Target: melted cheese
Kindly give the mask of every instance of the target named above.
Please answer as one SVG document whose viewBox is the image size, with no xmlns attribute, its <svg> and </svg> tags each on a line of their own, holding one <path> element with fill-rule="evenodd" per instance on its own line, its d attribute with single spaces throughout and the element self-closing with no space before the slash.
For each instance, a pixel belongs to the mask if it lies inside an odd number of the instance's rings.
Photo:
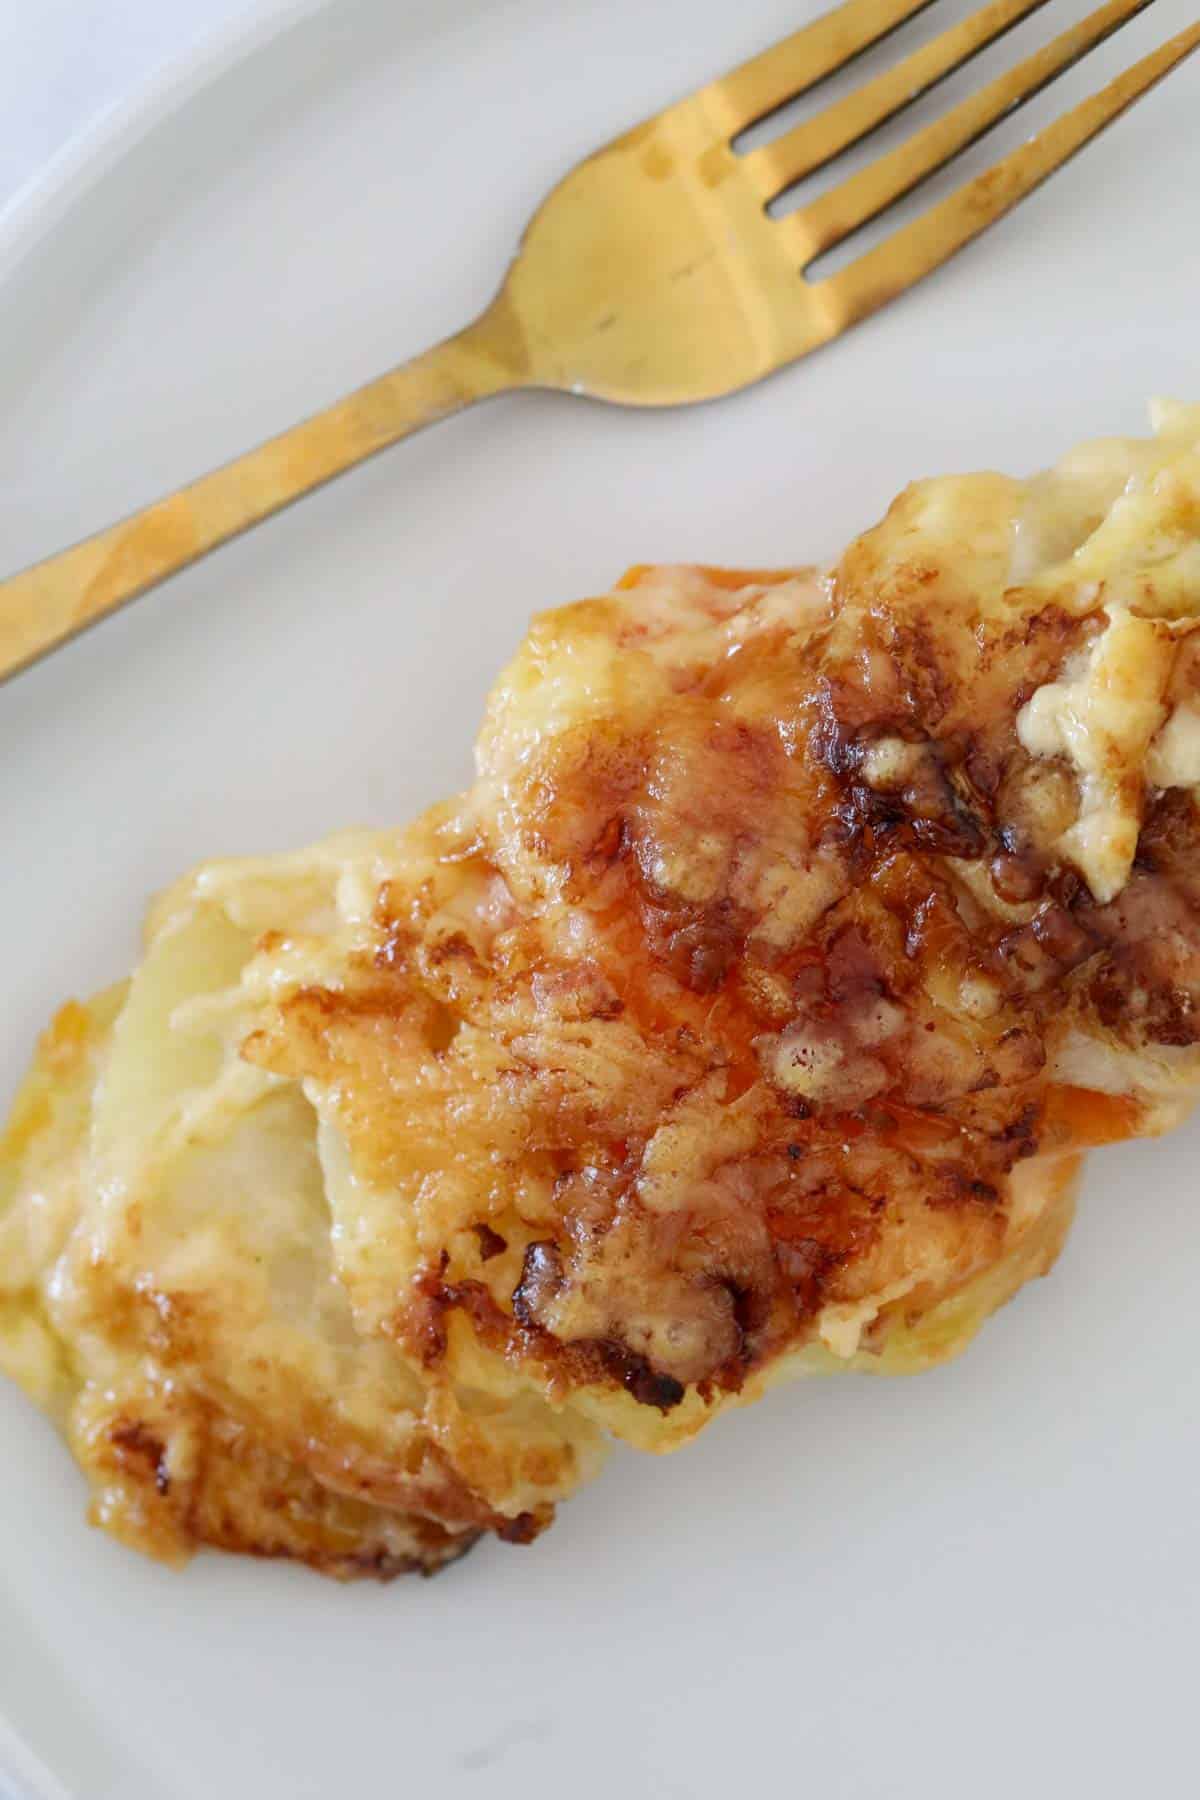
<svg viewBox="0 0 1200 1800">
<path fill-rule="evenodd" d="M 1139 832 L 1148 752 L 1165 716 L 1164 694 L 1170 671 L 1172 648 L 1170 632 L 1157 622 L 1113 606 L 1104 629 L 1067 677 L 1038 689 L 1017 717 L 1020 743 L 1035 756 L 1064 756 L 1078 774 L 1080 794 L 1077 819 L 1058 838 L 1058 848 L 1080 869 L 1098 901 L 1110 902 L 1125 884 L 1133 864 Z"/>
<path fill-rule="evenodd" d="M 1030 574 L 1031 580 L 1078 610 L 1094 611 L 1102 629 L 1059 679 L 1038 688 L 1017 717 L 1019 740 L 1033 756 L 1064 758 L 1079 779 L 1077 817 L 1057 837 L 1057 848 L 1078 867 L 1098 901 L 1109 902 L 1123 889 L 1133 865 L 1147 786 L 1193 785 L 1200 777 L 1200 720 L 1190 707 L 1168 712 L 1165 698 L 1180 637 L 1200 615 L 1200 409 L 1196 408 L 1159 408 L 1159 441 L 1149 446 L 1113 443 L 1068 463 L 1058 480 L 1073 487 L 1072 518 L 1099 512 L 1093 527 L 1068 556 Z"/>
<path fill-rule="evenodd" d="M 826 574 L 724 577 L 699 569 L 643 570 L 615 592 L 542 617 L 491 696 L 472 791 L 403 831 L 347 834 L 295 855 L 206 865 L 154 904 L 142 963 L 128 986 L 62 1014 L 44 1041 L 0 1152 L 0 1362 L 62 1425 L 92 1484 L 95 1518 L 141 1548 L 176 1557 L 202 1542 L 304 1558 L 336 1572 L 440 1566 L 482 1528 L 528 1536 L 599 1464 L 609 1432 L 642 1449 L 668 1450 L 786 1375 L 919 1369 L 962 1348 L 988 1312 L 1051 1263 L 1068 1225 L 1078 1150 L 1181 1117 L 1200 1076 L 1190 1011 L 1199 959 L 1190 889 L 1132 868 L 1148 806 L 1160 789 L 1200 786 L 1200 705 L 1191 693 L 1186 639 L 1200 617 L 1200 409 L 1162 409 L 1154 442 L 1093 445 L 1029 484 L 991 475 L 918 483 Z M 1013 843 L 1031 849 L 1033 878 L 1073 863 L 1100 904 L 1086 915 L 993 879 Z M 1087 988 L 1112 943 L 1115 990 Z"/>
</svg>

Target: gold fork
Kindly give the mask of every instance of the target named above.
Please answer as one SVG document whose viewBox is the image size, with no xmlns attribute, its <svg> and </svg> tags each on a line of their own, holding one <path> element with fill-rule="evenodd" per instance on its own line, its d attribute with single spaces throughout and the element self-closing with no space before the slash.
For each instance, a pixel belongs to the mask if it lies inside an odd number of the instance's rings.
<svg viewBox="0 0 1200 1800">
<path fill-rule="evenodd" d="M 994 0 L 886 72 L 761 149 L 737 154 L 734 139 L 925 8 L 929 0 L 847 0 L 846 4 L 623 135 L 573 169 L 537 211 L 496 299 L 478 322 L 291 430 L 91 538 L 0 583 L 0 679 L 21 669 L 93 622 L 312 490 L 409 434 L 486 396 L 521 387 L 554 388 L 630 405 L 663 406 L 712 399 L 750 384 L 839 335 L 937 267 L 1012 207 L 1200 44 L 1200 23 L 1183 31 L 988 170 L 825 280 L 803 278 L 812 262 L 921 183 L 1151 2 L 1112 0 L 894 149 L 787 217 L 771 218 L 768 203 L 898 113 L 1045 1 Z"/>
</svg>

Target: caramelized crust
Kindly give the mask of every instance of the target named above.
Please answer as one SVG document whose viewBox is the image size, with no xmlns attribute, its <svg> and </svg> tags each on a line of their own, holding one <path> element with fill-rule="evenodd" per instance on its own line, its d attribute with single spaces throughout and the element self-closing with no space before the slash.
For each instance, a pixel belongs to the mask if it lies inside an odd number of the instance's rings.
<svg viewBox="0 0 1200 1800">
<path fill-rule="evenodd" d="M 161 901 L 130 997 L 99 1013 L 71 1101 L 52 1047 L 11 1137 L 8 1361 L 33 1389 L 33 1339 L 98 1492 L 101 1521 L 159 1552 L 202 1541 L 297 1557 L 337 1572 L 437 1566 L 485 1529 L 524 1542 L 596 1464 L 602 1433 L 667 1450 L 776 1379 L 807 1370 L 920 1368 L 961 1348 L 988 1312 L 1052 1262 L 1069 1222 L 1074 1171 L 1088 1147 L 1170 1127 L 1190 1106 L 1200 1065 L 1200 660 L 1200 414 L 1175 412 L 1156 441 L 1095 446 L 1030 484 L 985 475 L 918 484 L 827 573 L 638 568 L 613 593 L 540 617 L 491 697 L 472 790 L 400 833 L 348 836 L 298 857 L 204 869 Z M 57 1240 L 12 1250 L 48 1180 L 65 1196 Z"/>
<path fill-rule="evenodd" d="M 417 1514 L 405 1514 L 341 1494 L 255 1441 L 244 1426 L 189 1397 L 136 1390 L 125 1404 L 121 1395 L 91 1393 L 74 1418 L 70 1445 L 93 1486 L 91 1518 L 118 1538 L 165 1561 L 179 1564 L 198 1548 L 207 1546 L 264 1558 L 294 1560 L 339 1579 L 384 1578 L 411 1572 L 432 1574 L 467 1552 L 479 1535 Z"/>
</svg>

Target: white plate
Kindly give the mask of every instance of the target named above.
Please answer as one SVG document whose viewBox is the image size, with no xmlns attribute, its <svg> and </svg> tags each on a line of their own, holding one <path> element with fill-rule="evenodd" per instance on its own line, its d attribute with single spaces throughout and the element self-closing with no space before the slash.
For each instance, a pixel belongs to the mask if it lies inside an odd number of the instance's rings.
<svg viewBox="0 0 1200 1800">
<path fill-rule="evenodd" d="M 303 1800 L 343 1793 L 592 1797 L 815 1792 L 824 1800 L 1183 1790 L 1194 1749 L 1197 1248 L 1189 1176 L 1195 1133 L 1096 1160 L 1074 1241 L 1052 1280 L 1024 1293 L 959 1364 L 910 1384 L 825 1383 L 783 1393 L 665 1463 L 622 1453 L 534 1550 L 487 1545 L 437 1581 L 342 1589 L 299 1571 L 205 1556 L 180 1578 L 84 1528 L 82 1486 L 59 1443 L 14 1391 L 0 1389 L 0 1682 L 13 1784 L 95 1800 Z M 650 417 L 545 396 L 503 400 L 392 453 L 126 613 L 0 693 L 1 1088 L 11 1091 L 36 1031 L 62 996 L 108 981 L 131 960 L 144 896 L 200 856 L 296 844 L 354 820 L 394 821 L 462 779 L 484 688 L 534 609 L 604 587 L 629 560 L 661 557 L 768 564 L 833 550 L 912 474 L 990 463 L 1023 470 L 1089 433 L 1139 428 L 1150 391 L 1196 396 L 1200 62 L 1177 75 L 1014 217 L 918 293 L 812 362 L 719 409 Z M 485 300 L 530 204 L 578 152 L 794 24 L 806 0 L 345 1 L 211 57 L 93 142 L 0 229 L 0 561 L 12 568 L 210 465 L 452 328 Z M 1071 82 L 1073 94 L 1187 21 L 1187 0 L 1164 0 Z"/>
</svg>

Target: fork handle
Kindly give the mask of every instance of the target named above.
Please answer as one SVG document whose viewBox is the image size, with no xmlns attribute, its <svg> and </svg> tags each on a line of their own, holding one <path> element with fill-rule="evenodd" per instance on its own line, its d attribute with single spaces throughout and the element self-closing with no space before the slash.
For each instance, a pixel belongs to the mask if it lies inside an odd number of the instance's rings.
<svg viewBox="0 0 1200 1800">
<path fill-rule="evenodd" d="M 114 525 L 0 583 L 0 680 L 16 673 L 91 624 L 318 487 L 408 435 L 494 393 L 522 385 L 521 363 L 504 310 L 496 306 L 461 332 L 350 394 L 324 411 Z"/>
</svg>

